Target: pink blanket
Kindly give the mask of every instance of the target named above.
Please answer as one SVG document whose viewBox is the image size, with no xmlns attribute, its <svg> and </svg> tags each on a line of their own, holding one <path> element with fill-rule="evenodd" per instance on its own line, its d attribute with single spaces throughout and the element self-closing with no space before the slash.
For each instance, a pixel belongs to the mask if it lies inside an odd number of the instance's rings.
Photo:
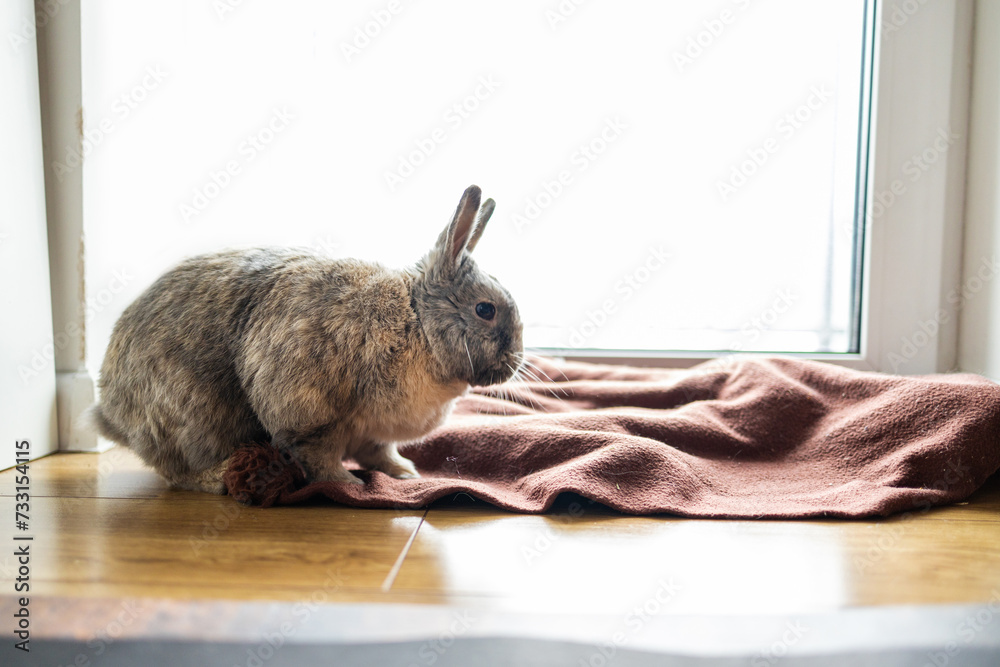
<svg viewBox="0 0 1000 667">
<path fill-rule="evenodd" d="M 225 480 L 231 494 L 242 503 L 287 504 L 324 496 L 339 503 L 362 507 L 418 508 L 461 491 L 510 511 L 543 513 L 561 492 L 573 492 L 628 514 L 667 513 L 691 517 L 780 518 L 876 516 L 954 502 L 967 497 L 1000 467 L 1000 386 L 973 374 L 905 377 L 855 371 L 832 365 L 795 359 L 749 357 L 727 364 L 712 362 L 687 370 L 645 369 L 536 360 L 550 381 L 478 389 L 460 400 L 450 421 L 418 444 L 401 447 L 401 452 L 414 461 L 423 478 L 399 481 L 377 472 L 357 471 L 365 486 L 319 483 L 303 486 L 302 472 L 267 445 L 246 446 L 233 459 Z"/>
</svg>

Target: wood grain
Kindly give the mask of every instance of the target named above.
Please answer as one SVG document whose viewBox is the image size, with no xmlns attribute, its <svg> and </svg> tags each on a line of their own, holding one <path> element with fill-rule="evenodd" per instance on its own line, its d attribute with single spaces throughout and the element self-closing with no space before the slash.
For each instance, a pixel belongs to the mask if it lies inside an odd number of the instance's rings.
<svg viewBox="0 0 1000 667">
<path fill-rule="evenodd" d="M 267 509 L 241 507 L 230 498 L 170 490 L 125 449 L 105 453 L 56 455 L 31 463 L 32 593 L 48 597 L 272 600 L 276 601 L 446 603 L 507 610 L 624 614 L 649 604 L 663 613 L 807 613 L 855 606 L 982 602 L 1000 592 L 1000 480 L 994 478 L 965 504 L 872 521 L 716 521 L 624 516 L 580 498 L 564 497 L 553 512 L 540 516 L 511 514 L 465 498 L 443 500 L 426 511 L 361 510 L 324 503 Z M 0 516 L 13 517 L 14 470 L 0 472 Z M 0 586 L 9 591 L 15 571 L 10 549 L 0 559 Z M 386 580 L 397 561 L 402 564 L 394 579 Z"/>
<path fill-rule="evenodd" d="M 541 607 L 563 612 L 629 612 L 670 586 L 674 591 L 662 608 L 672 613 L 807 613 L 860 605 L 970 603 L 988 600 L 1000 590 L 1000 485 L 994 480 L 966 504 L 873 521 L 708 521 L 663 517 L 623 517 L 580 499 L 576 511 L 540 516 L 520 516 L 501 513 L 480 503 L 437 507 L 429 511 L 394 585 L 394 591 L 435 592 L 463 597 L 487 596 L 506 608 L 527 610 Z"/>
<path fill-rule="evenodd" d="M 190 498 L 188 494 L 150 499 L 63 498 L 36 498 L 31 501 L 32 589 L 35 593 L 132 596 L 203 597 L 352 600 L 365 590 L 378 592 L 404 545 L 420 523 L 423 512 L 363 511 L 342 507 L 253 508 L 240 506 L 227 497 Z M 0 566 L 0 585 L 10 591 L 14 560 L 9 557 Z M 0 497 L 0 514 L 12 517 L 14 498 Z"/>
<path fill-rule="evenodd" d="M 159 497 L 170 492 L 166 483 L 151 469 L 147 467 L 126 448 L 115 447 L 101 454 L 87 453 L 65 453 L 50 455 L 31 462 L 29 466 L 32 497 L 66 497 L 151 498 Z M 0 473 L 0 496 L 9 496 L 15 493 L 15 476 L 11 470 Z"/>
</svg>

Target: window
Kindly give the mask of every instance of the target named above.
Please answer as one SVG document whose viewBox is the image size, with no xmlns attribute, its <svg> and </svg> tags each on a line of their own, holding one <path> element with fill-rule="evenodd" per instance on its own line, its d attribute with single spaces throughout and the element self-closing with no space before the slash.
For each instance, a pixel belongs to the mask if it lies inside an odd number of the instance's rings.
<svg viewBox="0 0 1000 667">
<path fill-rule="evenodd" d="M 971 9 L 930 3 L 842 2 L 604 3 L 374 3 L 367 7 L 310 0 L 276 5 L 234 2 L 133 3 L 110 0 L 81 8 L 84 145 L 56 150 L 48 175 L 85 171 L 87 368 L 96 375 L 112 325 L 124 306 L 168 267 L 186 255 L 232 245 L 300 245 L 400 266 L 412 262 L 430 245 L 464 187 L 475 181 L 500 204 L 490 230 L 476 252 L 483 266 L 509 286 L 523 307 L 529 344 L 573 356 L 686 366 L 734 349 L 784 352 L 894 372 L 946 370 L 954 365 L 959 274 Z M 935 157 L 913 176 L 913 160 L 929 151 Z"/>
<path fill-rule="evenodd" d="M 474 181 L 500 204 L 486 239 L 477 250 L 482 265 L 508 285 L 523 310 L 528 346 L 570 349 L 856 351 L 858 177 L 868 10 L 863 0 L 837 3 L 731 1 L 710 8 L 702 3 L 439 3 L 433 7 L 403 2 L 363 9 L 352 3 L 102 3 L 84 10 L 84 44 L 87 174 L 88 276 L 110 289 L 115 275 L 129 278 L 122 293 L 131 297 L 184 254 L 241 244 L 307 245 L 396 265 L 411 263 L 430 245 L 464 187 Z M 106 336 L 124 302 L 96 315 L 97 336 Z M 103 345 L 93 345 L 91 367 L 99 365 Z"/>
</svg>

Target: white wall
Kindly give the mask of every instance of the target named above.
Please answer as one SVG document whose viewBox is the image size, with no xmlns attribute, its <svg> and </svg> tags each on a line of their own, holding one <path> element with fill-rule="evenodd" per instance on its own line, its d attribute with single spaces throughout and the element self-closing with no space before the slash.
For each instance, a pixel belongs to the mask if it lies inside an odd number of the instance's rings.
<svg viewBox="0 0 1000 667">
<path fill-rule="evenodd" d="M 967 180 L 966 220 L 962 292 L 956 298 L 962 302 L 960 326 L 959 365 L 962 370 L 980 373 L 1000 381 L 1000 283 L 997 279 L 1000 269 L 996 263 L 1000 255 L 1000 113 L 1000 4 L 994 0 L 977 0 L 976 4 L 972 91 Z"/>
<path fill-rule="evenodd" d="M 15 464 L 15 441 L 29 440 L 31 458 L 56 450 L 56 405 L 49 275 L 46 232 L 46 215 L 39 108 L 38 70 L 32 0 L 16 0 L 0 3 L 0 34 L 5 36 L 0 54 L 0 95 L 6 101 L 0 107 L 0 274 L 0 308 L 4 314 L 0 337 L 0 470 Z"/>
</svg>

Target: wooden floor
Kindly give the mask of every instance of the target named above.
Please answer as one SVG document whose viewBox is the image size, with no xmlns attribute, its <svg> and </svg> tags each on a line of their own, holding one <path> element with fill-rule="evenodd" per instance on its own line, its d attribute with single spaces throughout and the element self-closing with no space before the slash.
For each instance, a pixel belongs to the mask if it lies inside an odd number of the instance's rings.
<svg viewBox="0 0 1000 667">
<path fill-rule="evenodd" d="M 361 510 L 327 504 L 264 509 L 238 506 L 231 498 L 170 490 L 126 450 L 115 449 L 103 454 L 60 454 L 31 463 L 30 530 L 32 541 L 31 590 L 34 596 L 302 601 L 325 602 L 445 603 L 497 610 L 619 613 L 656 598 L 668 613 L 744 614 L 821 612 L 856 606 L 937 603 L 978 603 L 1000 594 L 1000 480 L 994 478 L 965 504 L 932 510 L 920 516 L 873 521 L 724 521 L 627 517 L 582 500 L 584 514 L 574 517 L 564 509 L 542 516 L 515 515 L 463 497 L 442 502 L 425 511 Z M 0 472 L 0 515 L 14 515 L 14 470 Z M 10 593 L 18 567 L 7 544 L 0 557 L 3 592 Z"/>
</svg>

